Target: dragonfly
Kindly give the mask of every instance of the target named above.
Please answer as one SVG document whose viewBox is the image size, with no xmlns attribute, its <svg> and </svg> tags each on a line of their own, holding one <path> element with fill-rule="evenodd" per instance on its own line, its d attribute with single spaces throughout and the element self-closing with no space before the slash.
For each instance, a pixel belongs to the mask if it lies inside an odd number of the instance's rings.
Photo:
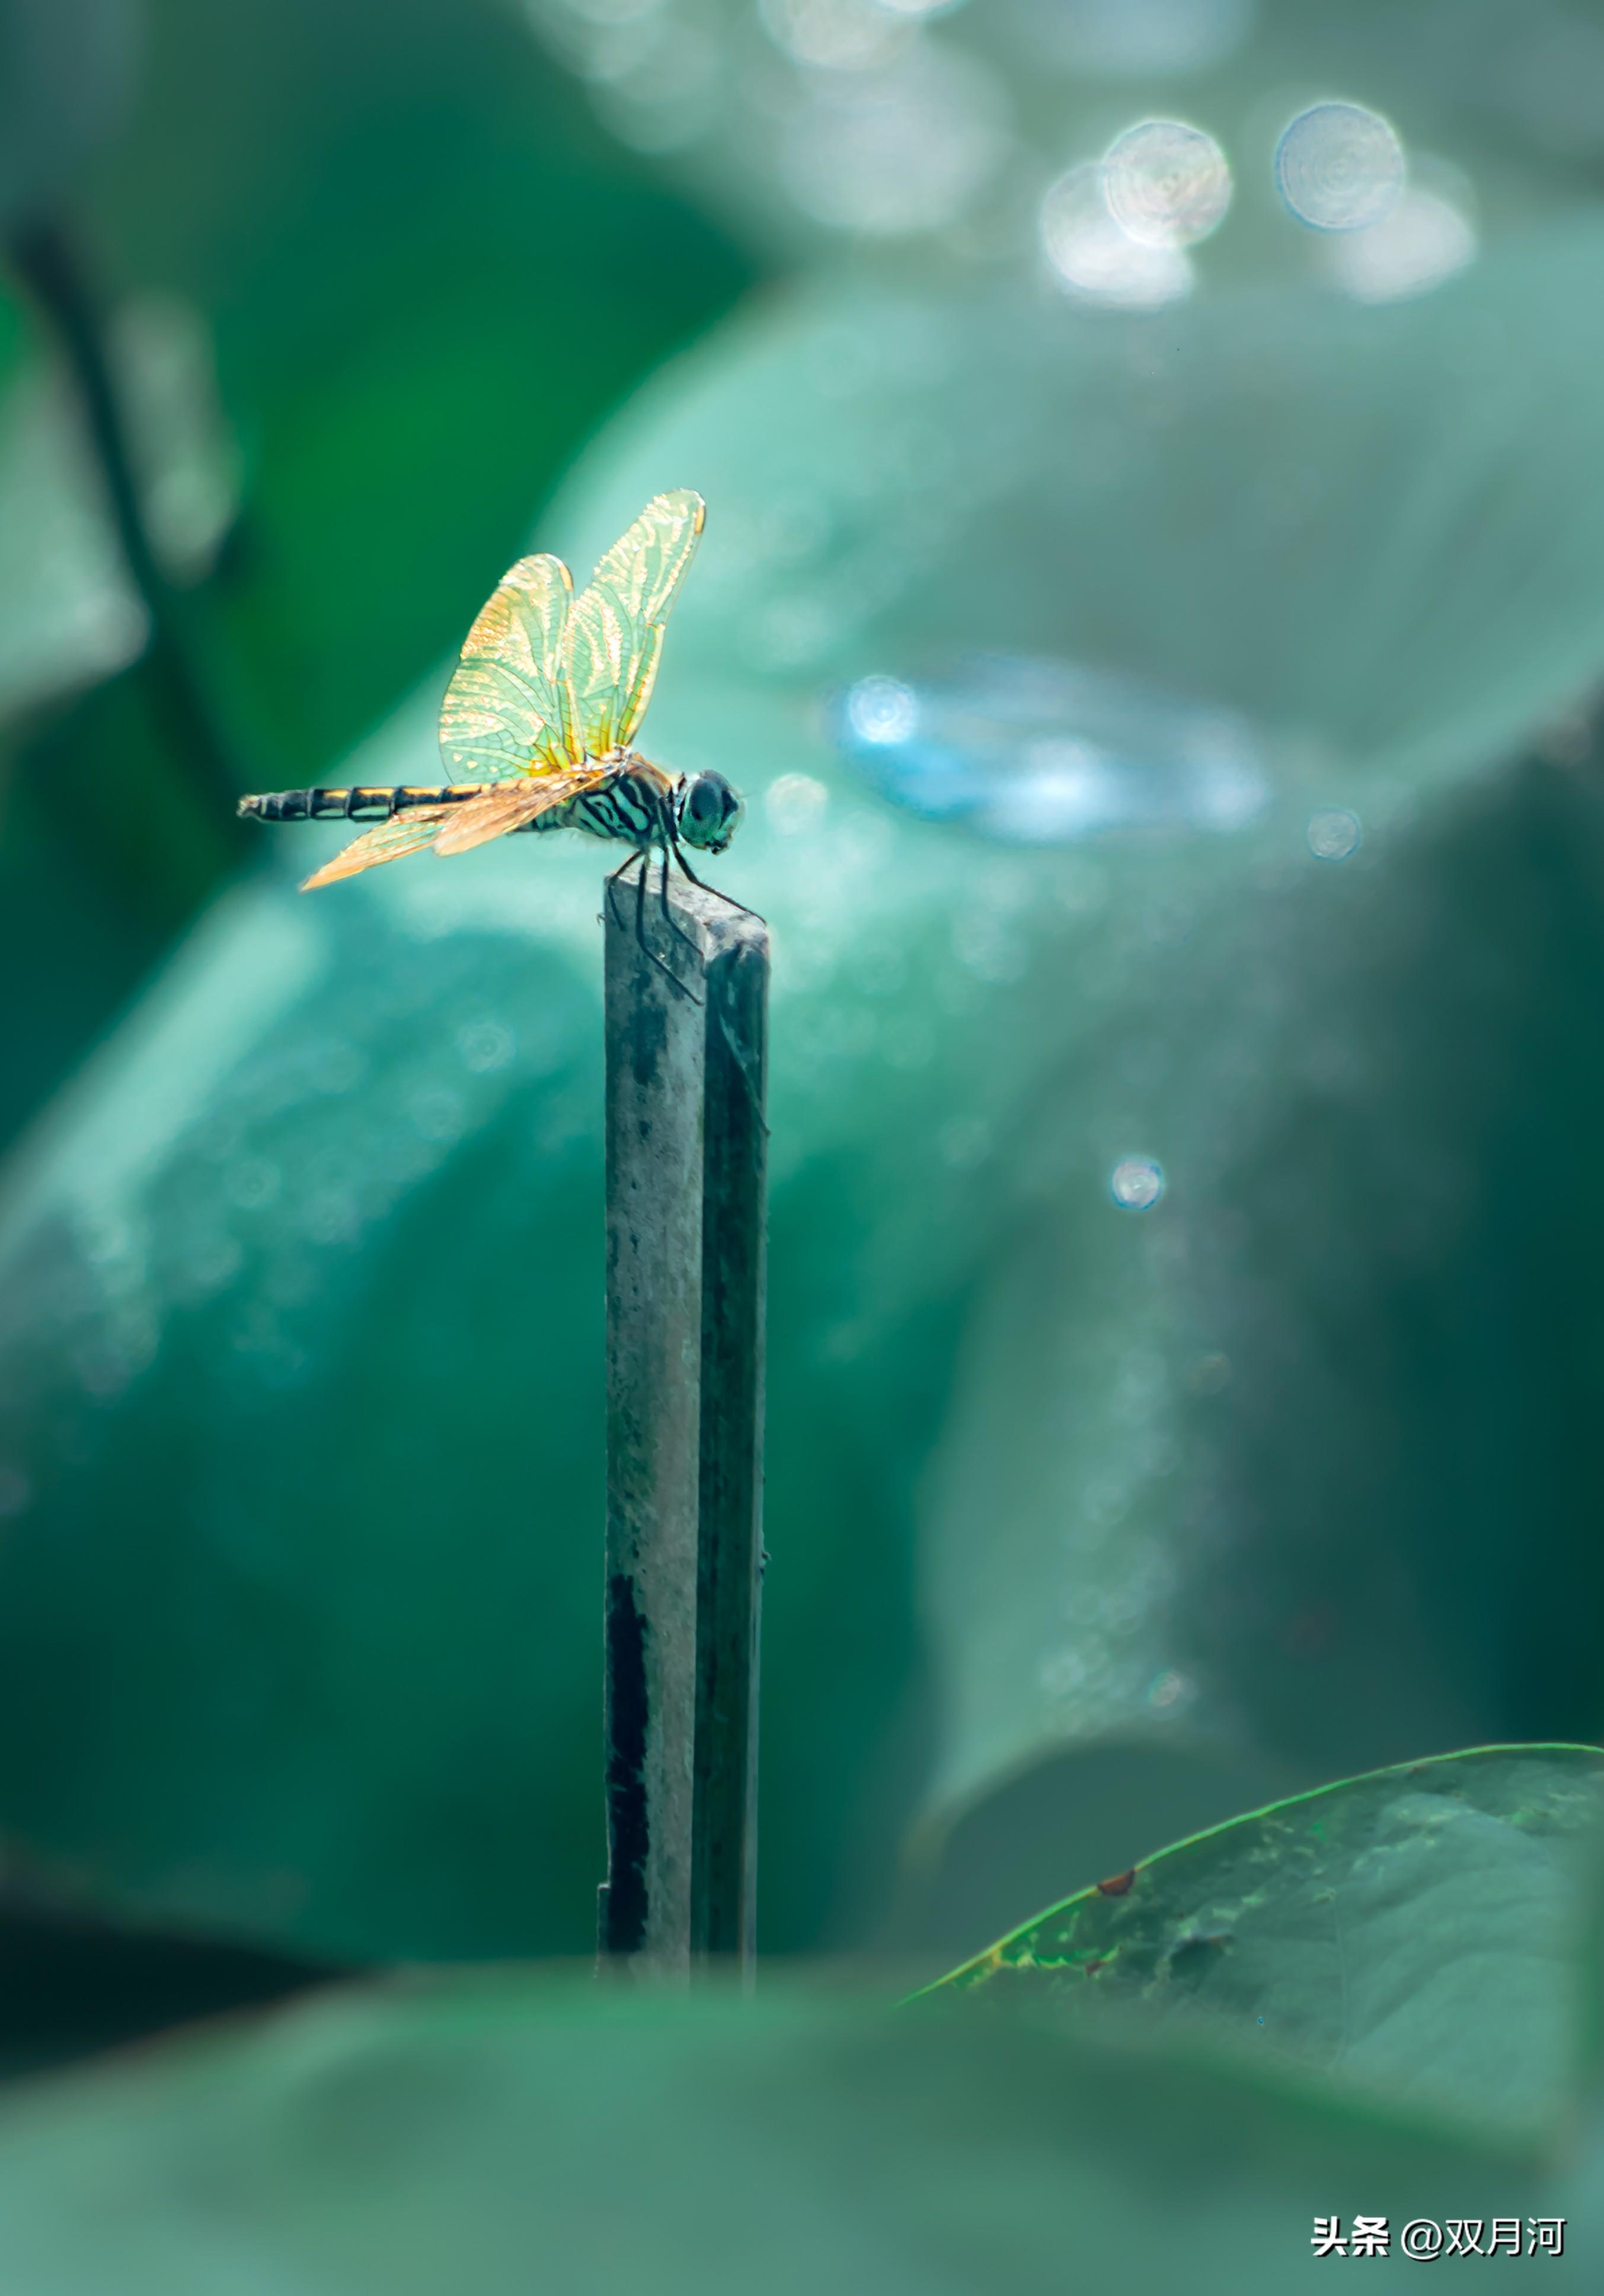
<svg viewBox="0 0 1604 2296">
<path fill-rule="evenodd" d="M 522 557 L 508 570 L 472 624 L 442 704 L 439 734 L 446 785 L 323 788 L 245 796 L 240 814 L 271 823 L 340 818 L 377 822 L 303 882 L 307 892 L 421 851 L 455 856 L 510 833 L 571 828 L 631 847 L 609 887 L 637 859 L 636 931 L 641 934 L 647 874 L 654 849 L 662 855 L 662 904 L 667 919 L 669 857 L 698 885 L 683 849 L 722 854 L 742 818 L 743 802 L 725 777 L 712 769 L 675 776 L 632 749 L 653 688 L 667 618 L 704 527 L 705 505 L 699 493 L 684 488 L 658 494 L 598 563 L 588 585 L 576 598 L 569 567 L 549 553 Z"/>
</svg>

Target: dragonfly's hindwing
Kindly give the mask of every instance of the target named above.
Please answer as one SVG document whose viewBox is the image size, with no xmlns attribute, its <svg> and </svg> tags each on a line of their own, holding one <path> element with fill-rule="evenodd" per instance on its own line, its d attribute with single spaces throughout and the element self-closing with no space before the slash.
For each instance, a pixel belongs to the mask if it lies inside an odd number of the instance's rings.
<svg viewBox="0 0 1604 2296">
<path fill-rule="evenodd" d="M 573 586 L 567 567 L 554 556 L 541 554 L 520 560 L 504 577 L 472 625 L 442 706 L 440 742 L 448 779 L 495 781 L 528 774 L 561 771 L 580 761 L 574 699 L 567 668 L 567 639 Z"/>
<path fill-rule="evenodd" d="M 414 853 L 435 842 L 443 822 L 460 808 L 441 806 L 415 808 L 378 825 L 359 836 L 304 882 L 301 890 L 315 890 L 381 864 Z"/>
<path fill-rule="evenodd" d="M 583 748 L 590 756 L 603 756 L 628 743 L 642 721 L 654 680 L 665 624 L 677 588 L 694 553 L 706 515 L 702 498 L 690 488 L 658 495 L 598 564 L 590 583 L 573 606 L 567 637 L 568 667 Z"/>
<path fill-rule="evenodd" d="M 458 809 L 438 836 L 436 849 L 442 857 L 460 853 L 531 824 L 540 816 L 567 806 L 574 798 L 607 782 L 610 769 L 587 767 L 521 780 L 487 792 Z"/>
</svg>

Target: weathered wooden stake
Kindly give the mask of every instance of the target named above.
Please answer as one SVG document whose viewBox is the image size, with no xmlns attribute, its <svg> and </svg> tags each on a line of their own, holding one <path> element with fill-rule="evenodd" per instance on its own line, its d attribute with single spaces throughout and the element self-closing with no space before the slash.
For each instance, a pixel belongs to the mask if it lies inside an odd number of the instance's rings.
<svg viewBox="0 0 1604 2296">
<path fill-rule="evenodd" d="M 750 1967 L 753 1952 L 764 1375 L 766 931 L 762 920 L 707 890 L 670 882 L 665 915 L 655 865 L 639 912 L 634 874 L 610 889 L 605 911 L 608 1456 L 605 1604 L 605 1721 L 608 1877 L 599 1894 L 600 1950 L 643 1972 L 683 1973 L 712 1956 Z"/>
</svg>

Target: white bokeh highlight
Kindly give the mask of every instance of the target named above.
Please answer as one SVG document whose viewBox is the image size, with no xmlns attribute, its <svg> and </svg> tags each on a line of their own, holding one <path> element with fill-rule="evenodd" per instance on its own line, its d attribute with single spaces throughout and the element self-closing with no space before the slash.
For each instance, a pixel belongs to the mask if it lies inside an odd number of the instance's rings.
<svg viewBox="0 0 1604 2296">
<path fill-rule="evenodd" d="M 1233 188 L 1230 167 L 1220 145 L 1206 132 L 1179 121 L 1150 119 L 1126 130 L 1110 145 L 1103 162 L 1103 190 L 1109 214 L 1131 239 L 1148 248 L 1177 248 L 1194 244 L 1216 229 L 1230 206 Z"/>
<path fill-rule="evenodd" d="M 1357 301 L 1376 304 L 1404 300 L 1428 292 L 1473 262 L 1479 246 L 1476 227 L 1459 205 L 1439 193 L 1411 187 L 1387 217 L 1366 231 L 1335 237 L 1324 251 L 1327 269 L 1337 285 Z"/>
<path fill-rule="evenodd" d="M 1108 210 L 1101 164 L 1088 161 L 1071 168 L 1053 183 L 1043 199 L 1039 220 L 1042 245 L 1058 284 L 1075 299 L 1108 308 L 1133 310 L 1156 309 L 1182 299 L 1191 292 L 1195 275 L 1184 250 L 1174 245 L 1145 245 L 1130 235 Z"/>
<path fill-rule="evenodd" d="M 1312 228 L 1330 232 L 1365 231 L 1382 222 L 1395 208 L 1404 193 L 1407 171 L 1404 152 L 1395 129 L 1381 115 L 1349 102 L 1326 102 L 1299 112 L 1282 133 L 1274 156 L 1274 174 L 1282 197 L 1294 217 Z"/>
<path fill-rule="evenodd" d="M 1125 1210 L 1141 1211 L 1150 1209 L 1160 1201 L 1166 1191 L 1166 1178 L 1161 1166 L 1150 1159 L 1133 1158 L 1123 1160 L 1114 1167 L 1109 1180 L 1109 1193 L 1116 1204 Z"/>
</svg>

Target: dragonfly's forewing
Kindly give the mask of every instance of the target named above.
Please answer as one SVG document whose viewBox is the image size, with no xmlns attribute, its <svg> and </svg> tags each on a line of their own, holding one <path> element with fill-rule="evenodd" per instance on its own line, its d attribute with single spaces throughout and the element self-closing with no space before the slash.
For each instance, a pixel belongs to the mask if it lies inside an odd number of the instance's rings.
<svg viewBox="0 0 1604 2296">
<path fill-rule="evenodd" d="M 561 771 L 579 761 L 574 701 L 566 668 L 566 634 L 572 598 L 572 581 L 563 562 L 546 554 L 521 559 L 509 570 L 479 615 L 470 632 L 441 709 L 439 735 L 447 779 L 495 781 L 529 774 Z"/>
<path fill-rule="evenodd" d="M 571 611 L 567 639 L 569 670 L 585 752 L 601 757 L 629 742 L 645 713 L 660 651 L 664 625 L 702 529 L 706 510 L 700 496 L 687 488 L 656 496 L 623 537 L 606 553 Z"/>
<path fill-rule="evenodd" d="M 462 804 L 436 841 L 437 853 L 446 856 L 462 852 L 522 827 L 544 813 L 608 779 L 608 769 L 587 768 L 520 779 Z"/>
<path fill-rule="evenodd" d="M 454 808 L 446 806 L 415 808 L 378 825 L 361 835 L 303 882 L 302 891 L 317 889 L 425 848 L 436 840 L 442 823 Z"/>
</svg>

